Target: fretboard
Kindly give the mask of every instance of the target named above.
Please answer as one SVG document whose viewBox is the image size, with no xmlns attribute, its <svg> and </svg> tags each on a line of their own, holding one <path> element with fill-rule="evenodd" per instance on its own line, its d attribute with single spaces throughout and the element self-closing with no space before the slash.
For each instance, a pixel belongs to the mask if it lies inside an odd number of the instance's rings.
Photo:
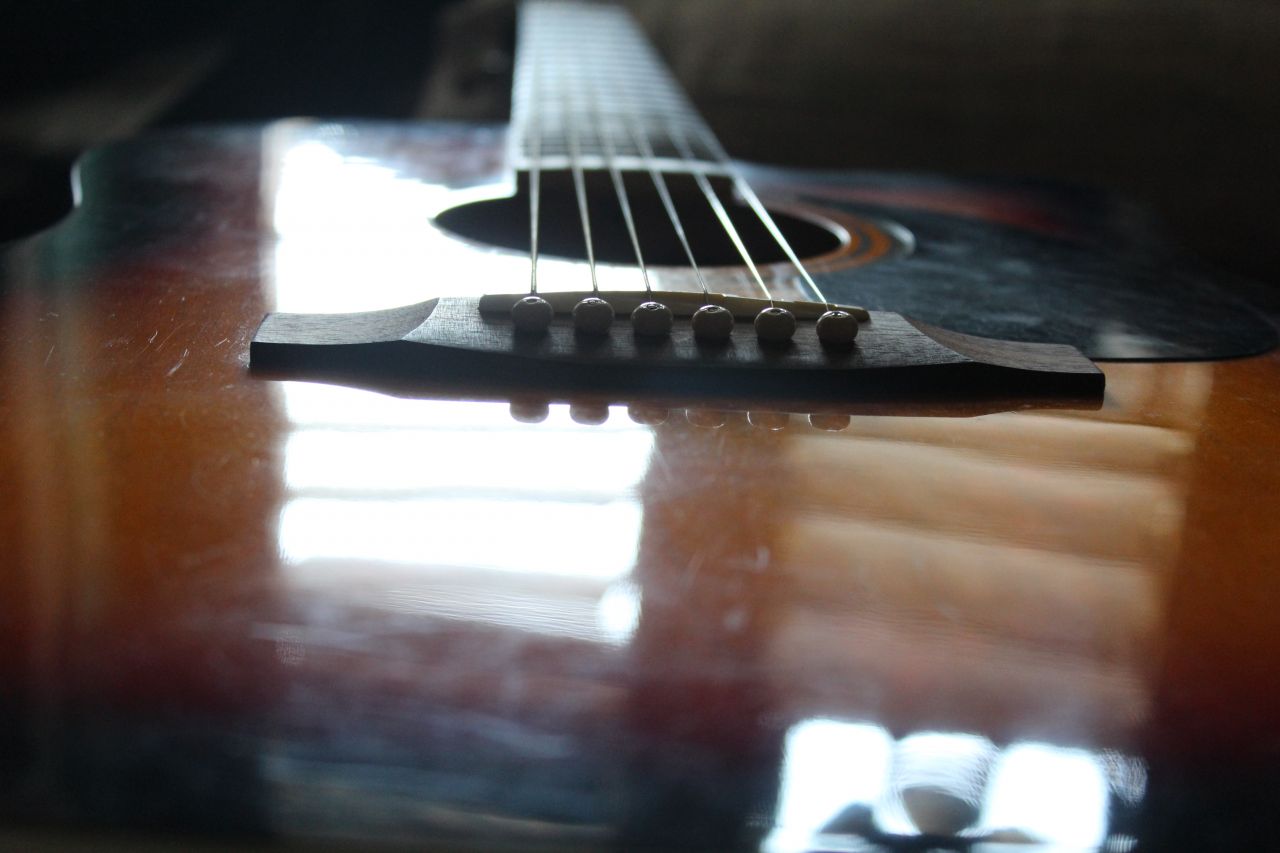
<svg viewBox="0 0 1280 853">
<path fill-rule="evenodd" d="M 527 0 L 521 8 L 512 104 L 509 163 L 517 169 L 527 169 L 535 161 L 544 169 L 568 168 L 575 157 L 583 168 L 604 168 L 610 160 L 621 169 L 642 169 L 654 165 L 665 171 L 722 172 L 723 150 L 630 15 L 618 6 L 569 0 Z"/>
</svg>

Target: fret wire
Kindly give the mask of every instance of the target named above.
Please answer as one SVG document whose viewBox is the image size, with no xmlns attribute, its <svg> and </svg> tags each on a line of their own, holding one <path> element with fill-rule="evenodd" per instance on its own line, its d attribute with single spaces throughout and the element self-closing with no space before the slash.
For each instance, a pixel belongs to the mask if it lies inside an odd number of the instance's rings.
<svg viewBox="0 0 1280 853">
<path fill-rule="evenodd" d="M 721 225 L 739 253 L 765 298 L 772 305 L 774 301 L 770 292 L 736 228 L 733 224 L 724 206 L 704 173 L 696 170 L 693 175 L 704 196 L 712 208 Z M 692 153 L 687 139 L 682 131 L 676 135 L 674 126 L 668 125 L 668 134 L 685 160 L 693 160 Z"/>
</svg>

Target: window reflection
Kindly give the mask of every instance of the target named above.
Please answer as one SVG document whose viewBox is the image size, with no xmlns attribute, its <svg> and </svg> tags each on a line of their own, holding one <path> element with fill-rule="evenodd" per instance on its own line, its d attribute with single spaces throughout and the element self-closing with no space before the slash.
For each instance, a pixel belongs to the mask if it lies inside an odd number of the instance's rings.
<svg viewBox="0 0 1280 853">
<path fill-rule="evenodd" d="M 498 439 L 483 431 L 421 430 L 388 430 L 371 435 L 364 431 L 309 429 L 294 432 L 286 444 L 285 484 L 294 491 L 381 494 L 413 491 L 425 493 L 447 491 L 452 494 L 490 490 L 508 495 L 558 495 L 583 500 L 607 502 L 627 493 L 642 477 L 651 440 L 643 431 L 585 433 L 542 431 L 511 432 Z M 584 463 L 596 470 L 584 477 Z M 592 463 L 603 461 L 597 470 Z"/>
<path fill-rule="evenodd" d="M 1015 744 L 1002 754 L 992 776 L 984 807 L 983 824 L 990 828 L 1017 828 L 1034 838 L 1070 849 L 1090 849 L 1102 843 L 1107 835 L 1108 786 L 1102 763 L 1097 755 L 1078 749 L 1066 749 L 1040 744 Z"/>
<path fill-rule="evenodd" d="M 639 530 L 640 508 L 630 501 L 592 505 L 560 500 L 516 501 L 500 499 L 430 499 L 364 500 L 358 494 L 336 499 L 292 498 L 282 512 L 279 535 L 282 557 L 294 567 L 311 560 L 341 558 L 420 565 L 425 568 L 462 566 L 541 574 L 562 574 L 611 580 L 630 570 Z M 530 548 L 531 544 L 553 538 L 558 542 L 556 549 Z"/>
<path fill-rule="evenodd" d="M 640 605 L 638 590 L 627 580 L 634 560 L 643 512 L 635 492 L 651 453 L 652 433 L 621 415 L 590 429 L 574 423 L 566 406 L 553 406 L 544 422 L 534 425 L 513 422 L 507 404 L 405 399 L 330 385 L 288 382 L 281 384 L 291 429 L 283 445 L 286 500 L 279 517 L 278 542 L 283 568 L 294 589 L 352 605 L 453 622 L 470 622 L 610 644 L 626 643 L 636 628 Z M 474 278 L 475 249 L 429 226 L 440 209 L 503 191 L 500 178 L 460 187 L 402 172 L 386 159 L 355 155 L 349 128 L 282 122 L 265 135 L 264 215 L 277 238 L 265 262 L 278 310 L 301 312 L 361 311 L 489 290 L 510 271 L 510 281 L 525 282 L 528 261 L 516 255 L 487 255 L 483 280 Z M 547 260 L 548 281 L 565 264 Z"/>
<path fill-rule="evenodd" d="M 883 795 L 888 779 L 894 741 L 887 730 L 879 726 L 815 718 L 798 724 L 787 733 L 776 828 L 763 847 L 766 853 L 789 853 L 807 850 L 826 825 L 851 808 L 861 805 L 869 810 Z"/>
<path fill-rule="evenodd" d="M 609 644 L 624 644 L 636 630 L 640 605 L 638 590 L 627 580 L 637 550 L 643 512 L 636 493 L 652 446 L 652 432 L 615 413 L 608 428 L 574 425 L 565 406 L 555 406 L 545 423 L 529 425 L 512 421 L 505 404 L 404 400 L 347 388 L 291 382 L 282 385 L 293 429 L 283 448 L 287 499 L 279 517 L 278 540 L 284 570 L 297 589 L 340 591 L 348 603 L 451 621 L 466 621 Z"/>
<path fill-rule="evenodd" d="M 921 732 L 904 737 L 895 745 L 890 783 L 876 810 L 875 821 L 879 830 L 896 835 L 924 834 L 944 837 L 961 837 L 975 834 L 981 803 L 998 750 L 988 737 L 967 733 Z"/>
<path fill-rule="evenodd" d="M 453 295 L 482 292 L 482 284 L 465 273 L 475 261 L 468 248 L 429 227 L 430 218 L 446 206 L 493 193 L 493 186 L 463 190 L 401 174 L 397 170 L 368 158 L 341 154 L 341 139 L 296 138 L 296 130 L 285 123 L 267 141 L 280 149 L 266 159 L 275 163 L 274 181 L 269 181 L 269 217 L 278 238 L 269 262 L 279 310 L 302 312 L 339 312 L 369 310 L 419 302 L 447 290 Z M 515 281 L 527 275 L 520 258 L 495 256 L 485 268 L 493 272 L 508 264 Z"/>
<path fill-rule="evenodd" d="M 476 248 L 429 225 L 432 217 L 450 207 L 511 192 L 510 178 L 464 187 L 419 179 L 368 157 L 345 154 L 347 130 L 339 126 L 310 128 L 282 121 L 266 134 L 270 174 L 264 184 L 266 215 L 278 237 L 266 269 L 277 299 L 277 310 L 295 312 L 352 312 L 412 304 L 440 295 L 462 296 L 523 289 L 528 277 L 528 256 L 515 252 L 485 252 L 482 275 L 476 276 Z M 545 256 L 539 262 L 539 282 L 548 290 L 580 289 L 586 286 L 579 263 Z M 643 284 L 633 265 L 600 265 L 596 271 L 602 289 L 637 289 Z M 654 275 L 655 286 L 661 286 L 661 272 Z"/>
<path fill-rule="evenodd" d="M 1128 801 L 1145 783 L 1145 768 L 1140 760 L 1110 750 L 1098 752 L 1043 743 L 1015 742 L 1002 747 L 979 734 L 917 731 L 895 740 L 883 726 L 865 722 L 813 719 L 796 724 L 788 732 L 775 827 L 762 846 L 763 853 L 797 853 L 816 849 L 847 850 L 917 849 L 920 836 L 972 844 L 975 851 L 1014 842 L 1025 850 L 1123 849 L 1132 839 L 1121 833 L 1108 833 L 1112 799 Z"/>
</svg>

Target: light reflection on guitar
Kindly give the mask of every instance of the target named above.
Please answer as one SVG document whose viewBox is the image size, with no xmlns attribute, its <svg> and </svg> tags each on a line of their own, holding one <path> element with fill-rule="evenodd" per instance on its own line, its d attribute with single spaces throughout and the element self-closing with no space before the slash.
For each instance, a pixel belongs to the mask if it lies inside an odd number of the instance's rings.
<svg viewBox="0 0 1280 853">
<path fill-rule="evenodd" d="M 5 253 L 0 354 L 9 382 L 0 411 L 6 572 L 0 590 L 18 615 L 2 622 L 9 819 L 314 839 L 516 848 L 671 847 L 800 850 L 823 844 L 960 847 L 984 841 L 1156 847 L 1188 826 L 1183 803 L 1223 804 L 1235 837 L 1266 838 L 1232 792 L 1269 791 L 1274 689 L 1266 679 L 1276 535 L 1265 500 L 1280 483 L 1274 455 L 1276 355 L 1229 362 L 1107 365 L 1108 394 L 1099 411 L 1009 411 L 968 418 L 852 415 L 835 430 L 811 423 L 802 410 L 751 419 L 752 400 L 705 411 L 697 400 L 637 422 L 620 404 L 575 415 L 557 400 L 540 420 L 506 401 L 405 399 L 325 384 L 267 381 L 246 373 L 248 337 L 266 309 L 348 311 L 489 288 L 488 277 L 523 276 L 521 258 L 447 236 L 422 221 L 454 200 L 491 197 L 502 134 L 489 128 L 352 128 L 286 123 L 263 130 L 184 135 L 112 149 L 84 165 L 85 204 L 67 224 Z M 550 259 L 546 277 L 582 269 Z"/>
</svg>

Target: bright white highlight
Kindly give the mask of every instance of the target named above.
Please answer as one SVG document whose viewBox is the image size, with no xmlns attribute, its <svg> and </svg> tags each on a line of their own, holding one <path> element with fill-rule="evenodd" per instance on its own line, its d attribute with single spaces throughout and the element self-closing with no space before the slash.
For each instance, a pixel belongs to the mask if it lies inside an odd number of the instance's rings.
<svg viewBox="0 0 1280 853">
<path fill-rule="evenodd" d="M 787 735 L 776 827 L 762 846 L 765 853 L 797 853 L 810 849 L 824 826 L 848 807 L 859 804 L 870 806 L 881 798 L 888 780 L 893 744 L 891 735 L 881 726 L 814 718 L 795 725 Z"/>
</svg>

